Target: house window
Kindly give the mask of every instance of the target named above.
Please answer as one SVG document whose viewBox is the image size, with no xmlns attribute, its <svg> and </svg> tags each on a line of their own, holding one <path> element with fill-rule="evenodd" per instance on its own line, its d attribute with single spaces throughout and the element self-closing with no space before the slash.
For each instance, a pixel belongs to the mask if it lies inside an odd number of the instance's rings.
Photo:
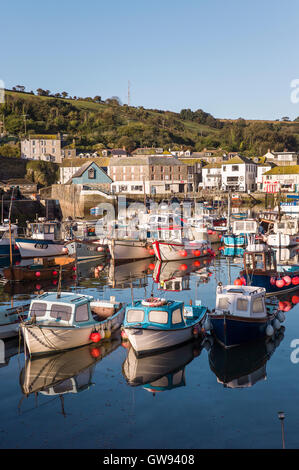
<svg viewBox="0 0 299 470">
<path fill-rule="evenodd" d="M 239 171 L 239 166 L 237 165 L 232 165 L 232 171 Z"/>
<path fill-rule="evenodd" d="M 88 178 L 91 179 L 95 179 L 95 170 L 94 168 L 90 168 L 88 171 Z"/>
<path fill-rule="evenodd" d="M 225 173 L 226 169 L 226 166 L 223 166 L 223 170 Z"/>
<path fill-rule="evenodd" d="M 170 189 L 170 184 L 165 184 L 165 191 L 169 191 Z"/>
</svg>

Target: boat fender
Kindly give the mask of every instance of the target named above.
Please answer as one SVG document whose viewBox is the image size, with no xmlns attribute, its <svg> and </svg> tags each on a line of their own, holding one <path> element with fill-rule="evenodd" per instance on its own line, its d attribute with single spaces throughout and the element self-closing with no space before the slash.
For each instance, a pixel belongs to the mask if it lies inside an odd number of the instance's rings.
<svg viewBox="0 0 299 470">
<path fill-rule="evenodd" d="M 266 335 L 270 337 L 274 334 L 274 329 L 272 325 L 270 324 L 268 324 L 266 328 Z"/>
<path fill-rule="evenodd" d="M 279 311 L 277 317 L 281 324 L 282 323 L 285 321 L 285 315 L 283 311 Z"/>
<path fill-rule="evenodd" d="M 272 353 L 275 347 L 274 343 L 271 341 L 269 342 L 267 342 L 266 347 L 267 353 L 270 354 Z"/>
<path fill-rule="evenodd" d="M 278 318 L 275 318 L 274 322 L 273 320 L 273 325 L 274 329 L 278 329 L 276 330 L 280 329 L 281 325 L 280 320 L 279 322 Z"/>
<path fill-rule="evenodd" d="M 276 282 L 276 286 L 279 288 L 281 288 L 285 286 L 285 282 L 284 279 L 278 279 Z"/>
<path fill-rule="evenodd" d="M 198 326 L 195 326 L 193 329 L 192 334 L 193 332 L 193 337 L 196 338 L 200 337 L 199 336 L 199 330 Z"/>
<path fill-rule="evenodd" d="M 204 324 L 204 327 L 205 331 L 210 331 L 212 329 L 212 325 L 210 319 L 211 318 L 207 318 Z"/>
<path fill-rule="evenodd" d="M 142 304 L 143 306 L 154 307 L 158 307 L 166 304 L 166 299 L 162 298 L 156 298 L 152 297 L 145 300 L 142 300 Z"/>
</svg>

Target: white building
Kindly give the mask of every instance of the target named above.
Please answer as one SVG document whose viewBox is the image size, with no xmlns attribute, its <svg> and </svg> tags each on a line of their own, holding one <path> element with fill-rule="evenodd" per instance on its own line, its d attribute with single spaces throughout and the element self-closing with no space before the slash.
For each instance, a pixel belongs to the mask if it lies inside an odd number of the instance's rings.
<svg viewBox="0 0 299 470">
<path fill-rule="evenodd" d="M 265 157 L 267 162 L 271 162 L 281 166 L 286 165 L 297 165 L 298 163 L 298 153 L 296 152 L 287 152 L 289 151 L 277 152 L 271 151 L 268 148 L 268 152 L 263 156 Z"/>
<path fill-rule="evenodd" d="M 201 185 L 203 189 L 220 189 L 222 185 L 222 164 L 220 163 L 212 163 L 202 168 L 202 185 Z"/>
<path fill-rule="evenodd" d="M 223 163 L 222 164 L 221 172 L 222 178 L 222 189 L 225 191 L 230 190 L 243 192 L 252 191 L 256 190 L 256 182 L 257 166 L 254 161 L 242 156 L 237 156 Z"/>
<path fill-rule="evenodd" d="M 263 192 L 272 193 L 277 193 L 279 190 L 287 192 L 299 192 L 299 165 L 291 165 L 287 166 L 277 166 L 263 174 Z"/>
</svg>

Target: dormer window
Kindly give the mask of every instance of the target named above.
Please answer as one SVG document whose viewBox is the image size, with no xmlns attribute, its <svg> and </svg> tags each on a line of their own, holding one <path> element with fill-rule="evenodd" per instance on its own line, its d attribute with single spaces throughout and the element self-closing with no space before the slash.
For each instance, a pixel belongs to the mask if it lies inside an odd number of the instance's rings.
<svg viewBox="0 0 299 470">
<path fill-rule="evenodd" d="M 91 179 L 95 179 L 95 173 L 96 173 L 94 168 L 90 168 L 88 171 L 88 178 Z"/>
</svg>

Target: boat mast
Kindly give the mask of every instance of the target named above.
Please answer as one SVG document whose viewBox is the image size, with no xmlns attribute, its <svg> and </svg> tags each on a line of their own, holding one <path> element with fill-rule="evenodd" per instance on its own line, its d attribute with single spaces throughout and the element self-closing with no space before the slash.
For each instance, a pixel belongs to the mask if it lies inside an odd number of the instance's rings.
<svg viewBox="0 0 299 470">
<path fill-rule="evenodd" d="M 227 228 L 230 233 L 231 228 L 230 223 L 231 204 L 231 200 L 230 189 L 228 191 L 228 202 L 227 219 Z"/>
<path fill-rule="evenodd" d="M 10 204 L 8 217 L 9 221 L 9 231 L 10 249 L 10 265 L 11 267 L 13 263 L 12 254 L 12 244 L 11 227 L 11 213 L 14 190 L 14 188 L 13 186 L 12 192 Z"/>
</svg>

